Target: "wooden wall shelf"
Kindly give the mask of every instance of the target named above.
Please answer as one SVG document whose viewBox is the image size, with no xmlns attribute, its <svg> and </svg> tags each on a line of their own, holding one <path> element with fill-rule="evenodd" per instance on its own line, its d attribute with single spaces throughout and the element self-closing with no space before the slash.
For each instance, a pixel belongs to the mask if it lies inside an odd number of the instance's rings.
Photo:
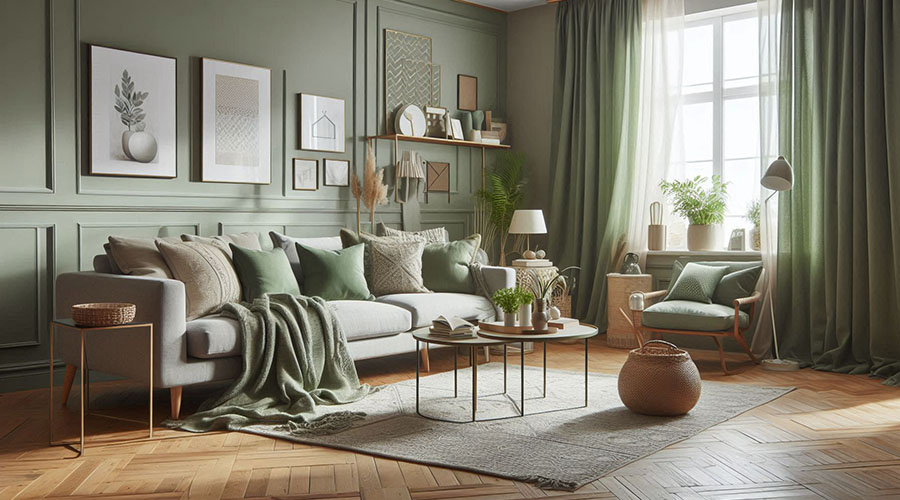
<svg viewBox="0 0 900 500">
<path fill-rule="evenodd" d="M 429 137 L 412 136 L 400 134 L 386 134 L 388 135 L 370 136 L 366 139 L 379 139 L 399 141 L 415 142 L 447 145 L 479 148 L 486 149 L 509 149 L 511 146 L 507 144 L 489 144 L 463 140 L 458 140 Z"/>
</svg>

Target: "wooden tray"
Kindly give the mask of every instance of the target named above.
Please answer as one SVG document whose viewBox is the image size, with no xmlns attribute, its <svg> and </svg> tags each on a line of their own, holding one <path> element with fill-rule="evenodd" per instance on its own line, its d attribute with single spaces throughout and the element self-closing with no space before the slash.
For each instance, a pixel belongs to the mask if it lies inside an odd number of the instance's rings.
<svg viewBox="0 0 900 500">
<path fill-rule="evenodd" d="M 541 334 L 556 333 L 557 329 L 553 327 L 548 327 L 548 330 L 544 331 L 534 331 L 531 327 L 515 326 L 507 326 L 501 321 L 496 321 L 492 322 L 479 322 L 478 328 L 485 330 L 500 333 L 529 335 Z"/>
</svg>

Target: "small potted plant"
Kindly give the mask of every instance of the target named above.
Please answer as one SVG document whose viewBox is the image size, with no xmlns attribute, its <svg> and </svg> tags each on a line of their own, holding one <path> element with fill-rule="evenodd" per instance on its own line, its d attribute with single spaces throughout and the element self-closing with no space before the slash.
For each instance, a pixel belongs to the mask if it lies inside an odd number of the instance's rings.
<svg viewBox="0 0 900 500">
<path fill-rule="evenodd" d="M 531 319 L 532 311 L 531 306 L 534 299 L 534 295 L 526 289 L 519 287 L 515 287 L 519 297 L 518 320 L 519 325 L 524 327 L 531 326 Z"/>
<path fill-rule="evenodd" d="M 751 248 L 756 251 L 761 250 L 760 227 L 760 203 L 758 200 L 754 200 L 749 206 L 746 218 L 753 224 L 753 228 L 750 231 L 750 236 Z"/>
<path fill-rule="evenodd" d="M 494 302 L 504 313 L 504 326 L 517 326 L 517 314 L 520 303 L 521 296 L 517 288 L 507 288 L 496 291 L 492 297 Z"/>
<path fill-rule="evenodd" d="M 687 238 L 688 242 L 688 249 L 693 251 L 714 250 L 721 248 L 721 240 L 719 236 L 721 225 L 724 221 L 727 199 L 727 182 L 722 182 L 720 176 L 713 176 L 711 184 L 707 189 L 708 178 L 701 176 L 697 176 L 692 179 L 681 181 L 664 181 L 659 184 L 663 193 L 670 197 L 673 203 L 673 212 L 687 219 L 689 223 Z"/>
</svg>

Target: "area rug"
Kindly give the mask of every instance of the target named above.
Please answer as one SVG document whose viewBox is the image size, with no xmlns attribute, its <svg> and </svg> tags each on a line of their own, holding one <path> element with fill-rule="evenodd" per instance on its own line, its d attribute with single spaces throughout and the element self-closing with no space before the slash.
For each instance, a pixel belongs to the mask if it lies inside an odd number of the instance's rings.
<svg viewBox="0 0 900 500">
<path fill-rule="evenodd" d="M 525 417 L 470 423 L 443 423 L 420 417 L 415 412 L 415 380 L 392 384 L 358 402 L 334 407 L 319 406 L 322 412 L 345 410 L 365 412 L 367 416 L 348 430 L 332 435 L 295 435 L 278 426 L 258 425 L 245 428 L 247 432 L 293 441 L 342 449 L 390 458 L 487 474 L 536 484 L 545 488 L 573 490 L 634 461 L 786 394 L 792 388 L 773 388 L 704 381 L 699 403 L 688 415 L 674 418 L 642 416 L 632 413 L 623 406 L 618 396 L 616 376 L 592 373 L 589 377 L 589 406 L 583 408 L 584 388 L 583 372 L 548 370 L 548 389 L 546 397 L 542 397 L 542 375 L 540 367 L 527 367 L 525 375 Z M 421 379 L 420 405 L 423 413 L 444 418 L 464 420 L 471 416 L 471 368 L 459 370 L 458 397 L 453 398 L 453 371 L 430 375 Z M 515 410 L 503 394 L 503 363 L 490 363 L 478 366 L 479 420 L 514 415 Z M 519 401 L 520 367 L 510 364 L 508 374 L 508 393 Z M 564 407 L 577 407 L 564 411 L 534 413 Z"/>
</svg>

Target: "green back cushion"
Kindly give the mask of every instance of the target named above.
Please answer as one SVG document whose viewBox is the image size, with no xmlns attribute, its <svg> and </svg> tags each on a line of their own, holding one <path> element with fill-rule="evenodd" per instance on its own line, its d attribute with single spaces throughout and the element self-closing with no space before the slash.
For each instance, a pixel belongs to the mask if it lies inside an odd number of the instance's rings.
<svg viewBox="0 0 900 500">
<path fill-rule="evenodd" d="M 684 300 L 705 303 L 712 303 L 712 298 L 721 279 L 727 272 L 727 266 L 708 266 L 691 262 L 686 264 L 666 297 L 664 301 L 679 300 Z"/>
<path fill-rule="evenodd" d="M 326 300 L 373 300 L 366 281 L 364 261 L 365 245 L 359 244 L 340 250 L 326 250 L 307 247 L 297 242 L 296 246 L 301 266 L 304 274 L 303 287 L 303 294 L 310 296 L 318 296 Z"/>
<path fill-rule="evenodd" d="M 285 252 L 280 248 L 269 250 L 253 250 L 237 246 L 231 242 L 232 260 L 240 280 L 244 301 L 251 301 L 268 293 L 287 293 L 295 296 L 300 295 L 300 290 Z"/>
<path fill-rule="evenodd" d="M 697 261 L 694 263 L 709 266 L 723 266 L 727 268 L 726 274 L 753 267 L 762 265 L 762 261 Z M 667 290 L 670 292 L 687 262 L 676 260 L 673 264 L 671 278 Z"/>
<path fill-rule="evenodd" d="M 426 245 L 422 257 L 422 274 L 424 286 L 434 292 L 475 293 L 475 284 L 470 274 L 469 265 L 474 262 L 480 245 L 481 239 L 480 235 L 476 234 L 465 239 L 446 243 L 436 243 Z"/>
<path fill-rule="evenodd" d="M 752 295 L 754 291 L 762 270 L 761 264 L 755 266 L 730 272 L 723 277 L 719 283 L 713 296 L 713 302 L 719 304 L 729 306 L 733 306 L 734 300 Z"/>
</svg>

